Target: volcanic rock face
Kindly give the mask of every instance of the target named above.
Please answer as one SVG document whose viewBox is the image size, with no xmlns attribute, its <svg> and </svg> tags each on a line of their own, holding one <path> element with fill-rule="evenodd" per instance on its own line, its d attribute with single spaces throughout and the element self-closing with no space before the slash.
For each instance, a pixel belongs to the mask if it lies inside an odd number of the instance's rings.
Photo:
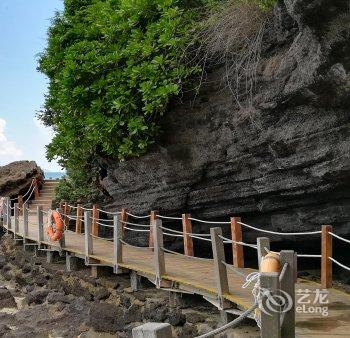
<svg viewBox="0 0 350 338">
<path fill-rule="evenodd" d="M 170 215 L 188 212 L 204 218 L 218 219 L 232 215 L 242 216 L 244 220 L 266 228 L 285 231 L 313 229 L 319 229 L 321 224 L 334 224 L 339 234 L 348 232 L 350 221 L 350 46 L 350 18 L 348 1 L 316 1 L 286 0 L 274 10 L 274 24 L 265 40 L 254 93 L 253 108 L 245 110 L 239 109 L 230 92 L 222 86 L 223 69 L 214 71 L 208 77 L 197 100 L 176 105 L 169 113 L 164 124 L 164 135 L 160 146 L 141 158 L 119 163 L 110 159 L 101 159 L 101 166 L 108 172 L 101 182 L 114 201 L 109 207 L 116 208 L 126 207 L 133 212 L 144 213 L 152 209 Z"/>
<path fill-rule="evenodd" d="M 28 190 L 31 184 L 32 180 L 35 176 L 43 177 L 43 172 L 39 166 L 33 161 L 16 161 L 4 166 L 0 167 L 0 196 L 7 196 L 14 197 L 20 194 L 25 194 Z"/>
</svg>

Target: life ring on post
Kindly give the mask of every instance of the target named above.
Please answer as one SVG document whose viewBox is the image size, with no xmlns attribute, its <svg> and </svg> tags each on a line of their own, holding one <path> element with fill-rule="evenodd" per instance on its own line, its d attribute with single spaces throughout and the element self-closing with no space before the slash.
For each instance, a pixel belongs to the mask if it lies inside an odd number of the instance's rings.
<svg viewBox="0 0 350 338">
<path fill-rule="evenodd" d="M 262 259 L 260 267 L 260 272 L 279 272 L 280 270 L 280 254 L 275 252 L 271 252 L 271 251 L 265 255 Z"/>
<path fill-rule="evenodd" d="M 64 223 L 58 211 L 52 211 L 51 215 L 49 215 L 47 233 L 49 237 L 52 241 L 58 241 L 63 237 L 64 227 Z M 54 229 L 53 225 L 54 223 L 55 227 Z"/>
</svg>

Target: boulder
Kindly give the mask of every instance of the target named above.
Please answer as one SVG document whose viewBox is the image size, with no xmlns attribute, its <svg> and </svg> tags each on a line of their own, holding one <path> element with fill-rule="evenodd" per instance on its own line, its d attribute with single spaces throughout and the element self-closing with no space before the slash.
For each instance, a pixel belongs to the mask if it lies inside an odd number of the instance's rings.
<svg viewBox="0 0 350 338">
<path fill-rule="evenodd" d="M 3 287 L 4 288 L 0 288 L 0 309 L 7 308 L 17 308 L 17 305 L 14 298 L 10 292 L 7 288 Z"/>
<path fill-rule="evenodd" d="M 120 330 L 123 330 L 125 325 L 125 321 L 124 317 L 123 310 L 111 304 L 99 302 L 96 302 L 91 305 L 89 316 L 89 322 L 93 329 L 99 332 L 103 332 L 114 333 Z"/>
<path fill-rule="evenodd" d="M 40 304 L 44 303 L 50 291 L 48 290 L 35 290 L 27 294 L 26 299 L 28 305 L 35 303 L 33 304 Z"/>
<path fill-rule="evenodd" d="M 24 195 L 28 190 L 34 177 L 39 177 L 39 183 L 40 185 L 44 176 L 42 169 L 33 161 L 16 161 L 4 166 L 0 166 L 0 196 L 9 196 L 13 198 L 19 195 Z"/>
</svg>

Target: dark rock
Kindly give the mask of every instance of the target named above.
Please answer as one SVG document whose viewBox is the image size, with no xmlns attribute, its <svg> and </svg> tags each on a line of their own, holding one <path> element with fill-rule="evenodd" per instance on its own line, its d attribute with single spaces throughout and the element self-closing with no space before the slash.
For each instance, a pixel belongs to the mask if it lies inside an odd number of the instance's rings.
<svg viewBox="0 0 350 338">
<path fill-rule="evenodd" d="M 7 265 L 4 265 L 3 270 L 4 272 L 9 271 L 11 270 L 11 266 L 9 264 L 5 264 Z"/>
<path fill-rule="evenodd" d="M 334 224 L 338 234 L 349 233 L 350 225 L 350 115 L 348 111 L 350 99 L 349 29 L 347 23 L 349 19 L 348 0 L 330 1 L 308 1 L 308 7 L 303 0 L 279 1 L 270 23 L 280 20 L 281 25 L 267 25 L 266 39 L 263 43 L 261 61 L 257 68 L 256 84 L 252 94 L 253 102 L 248 101 L 249 95 L 242 94 L 241 107 L 253 107 L 240 109 L 229 89 L 220 87 L 220 83 L 226 83 L 224 69 L 217 69 L 209 74 L 195 102 L 192 97 L 182 103 L 173 104 L 163 123 L 163 137 L 148 154 L 121 162 L 111 158 L 99 158 L 100 165 L 108 174 L 100 181 L 113 200 L 105 209 L 119 210 L 126 205 L 131 206 L 131 212 L 143 214 L 155 209 L 166 215 L 180 215 L 184 212 L 191 212 L 198 217 L 210 219 L 228 219 L 229 215 L 243 215 L 246 222 L 268 229 L 287 231 L 298 231 L 320 229 L 320 224 Z"/>
<path fill-rule="evenodd" d="M 186 320 L 186 316 L 181 313 L 183 312 L 179 309 L 171 309 L 169 313 L 169 323 L 173 326 L 181 326 L 185 324 Z"/>
<path fill-rule="evenodd" d="M 35 284 L 37 284 L 39 286 L 45 286 L 47 283 L 47 279 L 45 275 L 41 274 L 37 275 L 36 275 L 34 279 Z"/>
<path fill-rule="evenodd" d="M 41 179 L 43 178 L 43 172 L 37 165 L 34 161 L 16 161 L 4 166 L 0 166 L 0 195 L 5 196 L 16 197 L 17 195 L 24 194 L 27 192 L 31 184 L 33 178 L 37 176 Z"/>
<path fill-rule="evenodd" d="M 125 322 L 122 309 L 119 308 L 111 304 L 99 302 L 100 303 L 93 303 L 90 309 L 89 318 L 89 323 L 96 331 L 101 332 L 105 332 L 114 333 L 120 330 L 124 330 Z"/>
<path fill-rule="evenodd" d="M 17 305 L 14 298 L 10 292 L 7 288 L 0 288 L 0 309 L 7 308 L 17 308 Z"/>
<path fill-rule="evenodd" d="M 55 292 L 50 292 L 47 296 L 46 301 L 51 304 L 58 303 L 70 303 L 70 300 L 68 296 L 66 296 L 63 292 L 59 292 L 53 291 Z"/>
<path fill-rule="evenodd" d="M 0 268 L 4 268 L 6 266 L 7 262 L 7 260 L 5 256 L 4 255 L 0 255 Z"/>
<path fill-rule="evenodd" d="M 184 324 L 182 331 L 178 336 L 179 338 L 183 338 L 194 337 L 198 334 L 198 331 L 196 325 L 187 323 Z"/>
<path fill-rule="evenodd" d="M 107 289 L 103 288 L 98 288 L 93 294 L 93 295 L 94 300 L 104 300 L 108 298 L 111 294 Z"/>
<path fill-rule="evenodd" d="M 24 291 L 25 293 L 29 293 L 33 291 L 34 290 L 34 286 L 32 283 L 31 285 L 27 285 L 24 287 Z"/>
<path fill-rule="evenodd" d="M 15 280 L 18 285 L 23 286 L 29 285 L 33 284 L 33 282 L 30 277 L 31 276 L 26 276 L 20 273 L 19 273 L 15 275 Z"/>
<path fill-rule="evenodd" d="M 26 300 L 28 304 L 29 305 L 33 303 L 36 304 L 43 304 L 41 303 L 45 302 L 46 298 L 50 291 L 48 290 L 35 290 L 26 295 Z"/>
<path fill-rule="evenodd" d="M 11 328 L 5 324 L 0 324 L 0 337 L 2 337 L 6 335 L 7 333 L 11 332 Z"/>
<path fill-rule="evenodd" d="M 167 319 L 168 315 L 168 309 L 166 305 L 164 303 L 151 301 L 146 301 L 143 314 L 143 318 L 147 320 L 151 320 L 157 322 L 163 322 Z"/>
<path fill-rule="evenodd" d="M 198 312 L 192 311 L 187 313 L 186 312 L 185 318 L 186 316 L 186 321 L 189 323 L 194 323 L 192 324 L 200 323 L 205 321 L 205 317 L 200 313 Z"/>
<path fill-rule="evenodd" d="M 30 272 L 31 272 L 32 268 L 30 264 L 25 264 L 22 268 L 22 270 L 21 268 L 22 273 L 26 274 Z"/>
<path fill-rule="evenodd" d="M 132 304 L 124 313 L 125 322 L 127 323 L 136 322 L 141 322 L 142 320 L 142 313 L 141 308 L 140 306 L 136 304 Z"/>
</svg>

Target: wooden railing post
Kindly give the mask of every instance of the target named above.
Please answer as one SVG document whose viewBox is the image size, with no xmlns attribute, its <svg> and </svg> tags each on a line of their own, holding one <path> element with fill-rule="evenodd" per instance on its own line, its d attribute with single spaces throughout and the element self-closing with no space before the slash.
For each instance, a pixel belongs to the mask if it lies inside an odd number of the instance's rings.
<svg viewBox="0 0 350 338">
<path fill-rule="evenodd" d="M 214 271 L 216 282 L 217 289 L 217 293 L 220 309 L 224 310 L 231 307 L 230 303 L 224 299 L 224 295 L 229 293 L 229 286 L 228 282 L 227 271 L 225 263 L 225 258 L 224 245 L 223 240 L 218 236 L 222 236 L 222 229 L 218 227 L 210 229 L 211 238 L 214 264 Z"/>
<path fill-rule="evenodd" d="M 25 244 L 26 240 L 26 239 L 29 235 L 28 222 L 29 222 L 28 213 L 28 207 L 27 203 L 26 203 L 22 205 L 23 213 L 23 241 Z"/>
<path fill-rule="evenodd" d="M 19 215 L 23 215 L 23 203 L 24 205 L 23 200 L 23 196 L 21 195 L 19 195 L 18 198 L 19 211 Z"/>
<path fill-rule="evenodd" d="M 10 230 L 11 230 L 12 226 L 11 225 L 11 202 L 10 197 L 7 197 L 6 210 L 6 216 L 7 220 L 6 221 L 7 225 L 7 229 Z"/>
<path fill-rule="evenodd" d="M 290 297 L 292 303 L 287 302 L 286 306 L 291 306 L 290 310 L 284 313 L 284 319 L 281 325 L 281 337 L 286 338 L 295 338 L 295 286 L 297 274 L 297 257 L 295 252 L 290 250 L 280 251 L 280 262 L 282 269 L 286 263 L 287 267 L 280 281 L 280 290 Z M 281 296 L 286 300 L 288 299 L 282 294 Z"/>
<path fill-rule="evenodd" d="M 93 254 L 93 240 L 91 235 L 92 231 L 92 224 L 91 215 L 92 215 L 91 211 L 85 211 L 84 214 L 84 225 L 85 235 L 84 233 L 85 241 L 85 260 L 88 265 L 89 261 L 89 256 Z"/>
<path fill-rule="evenodd" d="M 163 233 L 161 227 L 163 222 L 159 219 L 155 219 L 152 223 L 151 227 L 153 227 L 153 233 L 154 255 L 154 260 L 156 275 L 156 287 L 160 289 L 162 281 L 162 276 L 164 275 L 166 270 L 165 267 L 165 262 L 163 246 Z"/>
<path fill-rule="evenodd" d="M 37 208 L 37 212 L 38 230 L 38 242 L 41 244 L 44 240 L 44 229 L 43 212 L 43 207 L 40 205 L 38 205 Z M 51 214 L 50 215 L 49 213 L 48 218 L 51 218 Z M 50 223 L 50 220 L 49 221 Z"/>
<path fill-rule="evenodd" d="M 92 216 L 92 233 L 94 236 L 98 236 L 99 234 L 99 227 L 98 223 L 99 215 L 99 205 L 93 205 Z"/>
<path fill-rule="evenodd" d="M 15 203 L 14 206 L 14 230 L 15 234 L 18 234 L 19 232 L 19 207 L 18 203 Z"/>
<path fill-rule="evenodd" d="M 269 301 L 269 307 L 265 306 L 266 302 L 266 297 L 267 296 L 263 297 L 261 305 L 265 311 L 260 311 L 261 315 L 261 338 L 281 338 L 280 310 L 278 306 L 274 306 L 276 303 Z M 262 291 L 263 289 L 263 294 L 268 294 L 268 297 L 273 297 L 277 295 L 279 291 L 279 272 L 263 272 L 260 276 L 260 286 Z"/>
<path fill-rule="evenodd" d="M 82 232 L 82 224 L 83 210 L 81 204 L 79 204 L 77 205 L 76 224 L 76 230 L 75 228 L 76 233 L 81 234 Z"/>
<path fill-rule="evenodd" d="M 149 242 L 149 247 L 152 248 L 153 248 L 154 244 L 153 233 L 153 225 L 152 227 L 153 221 L 155 221 L 157 219 L 158 211 L 151 211 L 150 216 L 150 225 Z"/>
<path fill-rule="evenodd" d="M 266 249 L 269 250 L 270 250 L 270 239 L 266 237 L 258 237 L 257 239 L 257 243 L 258 261 L 258 267 L 260 268 L 261 263 L 262 259 L 267 253 Z"/>
<path fill-rule="evenodd" d="M 127 222 L 128 221 L 128 217 L 127 210 L 126 208 L 122 208 L 121 213 L 121 220 L 123 231 L 123 239 L 124 237 L 124 231 L 125 233 L 124 227 L 127 225 L 123 222 Z"/>
<path fill-rule="evenodd" d="M 117 273 L 120 271 L 119 264 L 121 264 L 123 260 L 123 244 L 121 240 L 123 240 L 123 224 L 121 221 L 122 217 L 121 213 L 116 215 L 115 214 L 113 218 L 114 222 L 113 235 L 114 243 L 114 249 L 115 269 L 115 273 Z"/>
<path fill-rule="evenodd" d="M 190 219 L 188 219 L 192 216 L 189 214 L 183 214 L 182 217 L 183 234 L 184 238 L 184 254 L 188 256 L 194 256 L 193 240 L 191 236 L 188 234 L 192 234 L 192 223 Z"/>
<path fill-rule="evenodd" d="M 332 232 L 332 226 L 330 225 L 323 225 L 322 228 L 322 239 L 321 250 L 322 254 L 321 263 L 321 283 L 323 288 L 331 288 L 332 286 L 332 261 L 328 258 L 333 256 L 332 255 L 332 237 L 329 232 Z"/>
<path fill-rule="evenodd" d="M 238 223 L 242 220 L 238 217 L 231 217 L 231 237 L 233 241 L 232 245 L 233 255 L 233 265 L 236 267 L 240 268 L 244 268 L 244 257 L 243 246 L 240 244 L 234 243 L 237 242 L 242 242 L 242 228 L 240 223 Z"/>
</svg>

